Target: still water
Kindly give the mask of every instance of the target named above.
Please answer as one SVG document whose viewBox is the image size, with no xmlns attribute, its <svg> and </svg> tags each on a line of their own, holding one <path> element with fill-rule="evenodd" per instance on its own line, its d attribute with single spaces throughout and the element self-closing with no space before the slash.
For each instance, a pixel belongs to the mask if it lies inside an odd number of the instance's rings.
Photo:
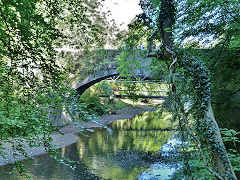
<svg viewBox="0 0 240 180">
<path fill-rule="evenodd" d="M 167 146 L 167 142 L 172 140 L 173 133 L 172 131 L 152 130 L 145 125 L 144 129 L 134 128 L 133 122 L 139 125 L 140 122 L 136 123 L 136 120 L 120 120 L 109 125 L 108 128 L 113 129 L 110 132 L 109 129 L 103 128 L 94 129 L 94 131 L 84 133 L 88 136 L 79 136 L 78 142 L 69 146 L 63 147 L 60 151 L 61 155 L 74 161 L 72 164 L 75 168 L 75 171 L 69 167 L 58 162 L 49 156 L 45 155 L 37 156 L 31 162 L 30 160 L 24 161 L 24 165 L 33 179 L 40 180 L 50 179 L 51 180 L 60 180 L 97 179 L 152 179 L 151 176 L 157 170 L 163 175 L 157 179 L 168 179 L 168 176 L 175 170 L 160 162 L 159 154 L 159 150 Z M 12 169 L 12 165 L 7 165 L 0 168 L 0 180 L 11 180 L 26 179 L 15 174 L 9 174 Z M 142 119 L 143 115 L 141 115 L 135 118 Z"/>
</svg>

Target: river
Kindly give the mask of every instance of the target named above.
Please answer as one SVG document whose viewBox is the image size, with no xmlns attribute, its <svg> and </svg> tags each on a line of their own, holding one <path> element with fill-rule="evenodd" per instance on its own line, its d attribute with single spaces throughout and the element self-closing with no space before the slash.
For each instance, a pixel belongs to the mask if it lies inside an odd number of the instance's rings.
<svg viewBox="0 0 240 180">
<path fill-rule="evenodd" d="M 59 151 L 62 157 L 72 160 L 71 165 L 75 170 L 57 161 L 46 154 L 35 157 L 33 160 L 25 160 L 24 165 L 32 179 L 41 180 L 49 179 L 54 180 L 64 179 L 68 180 L 87 179 L 150 179 L 154 174 L 158 174 L 158 179 L 168 179 L 170 175 L 174 172 L 174 168 L 162 163 L 159 153 L 163 153 L 163 151 L 168 151 L 167 144 L 172 141 L 174 141 L 174 131 L 166 130 L 158 130 L 149 122 L 149 115 L 151 118 L 153 112 L 149 112 L 138 116 L 131 120 L 121 120 L 114 122 L 107 127 L 109 128 L 97 128 L 92 131 L 86 131 L 84 136 L 80 134 L 77 143 L 61 148 Z M 9 173 L 12 171 L 13 165 L 6 165 L 0 168 L 1 180 L 10 180 L 27 179 L 15 173 Z"/>
</svg>

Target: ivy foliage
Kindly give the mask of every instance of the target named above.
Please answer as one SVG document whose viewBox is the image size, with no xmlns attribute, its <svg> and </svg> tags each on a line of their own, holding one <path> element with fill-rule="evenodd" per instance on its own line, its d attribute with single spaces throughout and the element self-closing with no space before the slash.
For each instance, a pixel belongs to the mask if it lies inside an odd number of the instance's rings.
<svg viewBox="0 0 240 180">
<path fill-rule="evenodd" d="M 176 92 L 179 96 L 184 94 L 182 101 L 183 104 L 188 104 L 186 108 L 187 110 L 188 108 L 188 113 L 192 114 L 195 120 L 196 119 L 203 119 L 204 116 L 207 109 L 208 104 L 211 94 L 211 85 L 208 73 L 207 72 L 206 66 L 204 66 L 202 61 L 193 57 L 190 57 L 186 55 L 182 55 L 184 56 L 180 56 L 181 61 L 179 61 L 178 66 L 179 64 L 179 68 L 177 68 L 176 76 L 174 77 L 174 81 L 177 87 Z"/>
</svg>

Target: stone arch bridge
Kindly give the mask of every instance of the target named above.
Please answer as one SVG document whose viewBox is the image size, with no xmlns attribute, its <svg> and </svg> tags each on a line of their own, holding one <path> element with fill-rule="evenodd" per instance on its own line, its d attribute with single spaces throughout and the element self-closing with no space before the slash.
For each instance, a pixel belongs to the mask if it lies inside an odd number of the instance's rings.
<svg viewBox="0 0 240 180">
<path fill-rule="evenodd" d="M 108 78 L 114 77 L 116 79 L 121 78 L 120 73 L 117 69 L 117 63 L 116 56 L 120 54 L 118 50 L 110 49 L 112 50 L 103 50 L 105 51 L 107 55 L 105 59 L 107 60 L 102 69 L 101 68 L 92 73 L 91 75 L 83 80 L 79 81 L 75 87 L 76 90 L 79 95 L 83 94 L 83 92 L 96 83 Z M 135 57 L 139 63 L 141 68 L 137 68 L 134 64 L 129 67 L 133 70 L 129 71 L 129 77 L 132 79 L 138 80 L 140 82 L 145 80 L 149 80 L 153 77 L 154 73 L 150 71 L 147 67 L 149 67 L 150 61 L 150 59 L 145 59 L 140 56 L 136 57 L 138 58 Z M 131 60 L 130 56 L 126 61 L 131 61 Z"/>
</svg>

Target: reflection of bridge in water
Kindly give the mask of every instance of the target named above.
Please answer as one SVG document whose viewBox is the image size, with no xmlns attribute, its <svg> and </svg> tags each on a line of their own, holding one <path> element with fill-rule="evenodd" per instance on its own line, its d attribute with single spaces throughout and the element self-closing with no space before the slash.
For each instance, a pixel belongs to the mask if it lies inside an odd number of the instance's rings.
<svg viewBox="0 0 240 180">
<path fill-rule="evenodd" d="M 104 50 L 107 52 L 106 61 L 107 59 L 106 64 L 102 66 L 102 70 L 101 68 L 94 72 L 90 76 L 85 79 L 78 82 L 75 88 L 76 89 L 78 94 L 80 95 L 91 86 L 105 79 L 109 79 L 112 81 L 118 82 L 121 81 L 127 77 L 124 77 L 120 76 L 120 72 L 117 69 L 117 63 L 116 56 L 120 54 L 118 50 Z M 138 69 L 136 65 L 131 65 L 131 70 L 128 71 L 130 72 L 127 72 L 129 76 L 128 77 L 132 80 L 129 82 L 134 83 L 159 83 L 159 80 L 153 80 L 154 72 L 153 72 L 148 68 L 150 64 L 150 59 L 146 58 L 143 58 L 139 56 L 138 55 L 137 60 L 140 66 Z M 154 97 L 149 97 L 152 98 L 164 98 L 164 96 L 152 96 Z M 131 58 L 129 58 L 125 61 L 131 61 Z"/>
</svg>

